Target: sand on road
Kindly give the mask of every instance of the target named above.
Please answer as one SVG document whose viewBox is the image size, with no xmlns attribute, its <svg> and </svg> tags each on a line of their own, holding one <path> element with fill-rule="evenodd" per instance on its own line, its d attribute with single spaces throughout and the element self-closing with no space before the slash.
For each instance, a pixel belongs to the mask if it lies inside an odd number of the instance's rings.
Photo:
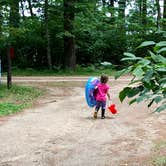
<svg viewBox="0 0 166 166">
<path fill-rule="evenodd" d="M 109 83 L 111 87 L 111 97 L 114 103 L 116 103 L 119 112 L 116 116 L 107 111 L 106 114 L 106 119 L 100 119 L 100 114 L 97 120 L 93 120 L 93 108 L 89 108 L 86 103 L 84 95 L 84 87 L 87 77 L 40 77 L 26 78 L 18 77 L 13 81 L 22 84 L 30 84 L 47 90 L 47 94 L 44 96 L 38 99 L 35 106 L 16 115 L 0 118 L 0 166 L 124 166 L 150 166 L 148 159 L 151 154 L 155 144 L 159 140 L 165 140 L 166 136 L 166 114 L 163 112 L 159 114 L 150 114 L 152 111 L 147 108 L 145 103 L 135 104 L 130 107 L 127 102 L 119 103 L 118 94 L 123 87 L 127 85 L 129 78 L 124 78 L 117 81 L 111 79 Z"/>
</svg>

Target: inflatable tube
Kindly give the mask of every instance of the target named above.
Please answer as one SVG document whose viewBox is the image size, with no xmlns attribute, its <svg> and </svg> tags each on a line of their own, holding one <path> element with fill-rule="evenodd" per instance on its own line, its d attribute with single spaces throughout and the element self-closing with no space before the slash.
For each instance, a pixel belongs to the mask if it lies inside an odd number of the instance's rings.
<svg viewBox="0 0 166 166">
<path fill-rule="evenodd" d="M 87 103 L 89 107 L 94 107 L 96 104 L 95 94 L 96 92 L 94 89 L 100 81 L 99 82 L 98 78 L 94 77 L 90 77 L 92 78 L 89 78 L 86 84 L 85 89 L 85 95 Z"/>
</svg>

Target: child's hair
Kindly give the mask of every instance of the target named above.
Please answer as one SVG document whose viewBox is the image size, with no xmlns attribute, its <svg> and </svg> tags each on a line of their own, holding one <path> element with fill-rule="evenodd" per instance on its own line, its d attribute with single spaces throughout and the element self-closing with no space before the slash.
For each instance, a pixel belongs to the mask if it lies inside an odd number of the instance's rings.
<svg viewBox="0 0 166 166">
<path fill-rule="evenodd" d="M 100 82 L 103 83 L 107 83 L 108 81 L 108 76 L 104 74 L 102 74 L 100 78 Z"/>
</svg>

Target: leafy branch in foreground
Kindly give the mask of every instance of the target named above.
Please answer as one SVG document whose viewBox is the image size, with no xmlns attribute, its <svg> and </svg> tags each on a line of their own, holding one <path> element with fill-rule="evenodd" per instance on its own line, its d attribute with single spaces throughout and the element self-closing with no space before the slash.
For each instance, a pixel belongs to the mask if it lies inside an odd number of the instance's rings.
<svg viewBox="0 0 166 166">
<path fill-rule="evenodd" d="M 129 85 L 122 90 L 119 94 L 119 98 L 122 103 L 126 97 L 131 98 L 132 98 L 129 103 L 130 104 L 137 102 L 138 103 L 142 101 L 147 100 L 149 101 L 148 106 L 149 107 L 154 103 L 155 103 L 159 106 L 153 111 L 156 112 L 160 112 L 164 110 L 166 110 L 166 58 L 164 57 L 166 54 L 166 41 L 162 41 L 158 43 L 156 43 L 152 41 L 145 41 L 138 47 L 136 48 L 139 49 L 145 47 L 146 50 L 147 46 L 153 46 L 153 49 L 149 50 L 147 54 L 144 58 L 140 57 L 136 57 L 134 54 L 130 53 L 124 53 L 125 57 L 121 60 L 124 61 L 130 61 L 132 65 L 129 66 L 129 67 L 117 72 L 114 79 L 118 79 L 122 75 L 131 73 L 133 75 L 133 79 L 130 81 Z"/>
</svg>

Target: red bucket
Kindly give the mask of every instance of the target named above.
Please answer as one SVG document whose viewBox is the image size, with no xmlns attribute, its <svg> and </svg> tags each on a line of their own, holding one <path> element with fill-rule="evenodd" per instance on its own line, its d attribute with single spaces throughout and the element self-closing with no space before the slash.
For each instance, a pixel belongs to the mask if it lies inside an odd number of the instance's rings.
<svg viewBox="0 0 166 166">
<path fill-rule="evenodd" d="M 108 108 L 108 109 L 112 114 L 116 114 L 118 112 L 115 107 L 115 104 L 111 104 Z"/>
</svg>

